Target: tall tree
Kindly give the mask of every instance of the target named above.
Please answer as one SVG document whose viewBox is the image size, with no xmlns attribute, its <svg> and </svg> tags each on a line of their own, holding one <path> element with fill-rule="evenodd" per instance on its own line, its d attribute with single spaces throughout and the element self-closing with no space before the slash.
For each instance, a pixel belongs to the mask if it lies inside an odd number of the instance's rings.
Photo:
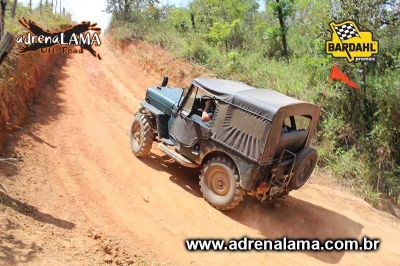
<svg viewBox="0 0 400 266">
<path fill-rule="evenodd" d="M 282 54 L 284 57 L 288 57 L 289 53 L 286 34 L 287 36 L 287 31 L 286 18 L 292 14 L 293 12 L 293 0 L 267 0 L 266 2 L 267 8 L 271 10 L 276 17 L 277 17 L 279 22 L 281 35 L 282 49 Z"/>
</svg>

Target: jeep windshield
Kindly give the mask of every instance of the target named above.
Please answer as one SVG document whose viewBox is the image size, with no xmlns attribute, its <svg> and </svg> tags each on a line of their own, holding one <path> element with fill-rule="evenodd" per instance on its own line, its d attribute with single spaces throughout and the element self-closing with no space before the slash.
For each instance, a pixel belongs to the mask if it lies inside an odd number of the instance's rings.
<svg viewBox="0 0 400 266">
<path fill-rule="evenodd" d="M 201 116 L 201 112 L 205 107 L 206 101 L 210 100 L 215 97 L 214 96 L 206 91 L 205 90 L 193 85 L 190 89 L 188 89 L 184 97 L 182 105 L 182 110 L 187 116 L 191 116 L 192 114 L 196 114 Z"/>
</svg>

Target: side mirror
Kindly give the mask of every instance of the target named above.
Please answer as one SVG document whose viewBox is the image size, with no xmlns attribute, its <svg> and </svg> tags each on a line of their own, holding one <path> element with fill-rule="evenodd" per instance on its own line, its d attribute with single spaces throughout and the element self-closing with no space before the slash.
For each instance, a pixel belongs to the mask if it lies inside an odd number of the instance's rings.
<svg viewBox="0 0 400 266">
<path fill-rule="evenodd" d="M 169 78 L 166 76 L 164 76 L 161 86 L 162 87 L 166 87 L 168 84 Z"/>
</svg>

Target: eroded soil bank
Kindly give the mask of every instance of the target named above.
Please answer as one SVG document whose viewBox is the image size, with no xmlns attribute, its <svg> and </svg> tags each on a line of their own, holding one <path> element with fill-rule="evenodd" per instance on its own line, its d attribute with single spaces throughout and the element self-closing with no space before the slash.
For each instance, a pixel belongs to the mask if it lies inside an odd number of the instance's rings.
<svg viewBox="0 0 400 266">
<path fill-rule="evenodd" d="M 37 96 L 43 83 L 48 79 L 50 73 L 55 69 L 60 68 L 54 64 L 58 63 L 61 66 L 63 59 L 65 62 L 65 57 L 36 51 L 28 54 L 14 55 L 10 58 L 7 58 L 0 67 L 0 150 L 4 145 L 7 138 L 13 131 L 21 127 L 29 116 L 30 110 L 29 106 Z"/>
</svg>

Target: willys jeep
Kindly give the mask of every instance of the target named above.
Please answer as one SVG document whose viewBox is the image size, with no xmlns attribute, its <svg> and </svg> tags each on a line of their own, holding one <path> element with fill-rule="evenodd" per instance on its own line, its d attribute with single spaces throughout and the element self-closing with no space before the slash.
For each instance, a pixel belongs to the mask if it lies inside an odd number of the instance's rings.
<svg viewBox="0 0 400 266">
<path fill-rule="evenodd" d="M 138 157 L 143 157 L 149 154 L 153 141 L 157 141 L 161 151 L 183 166 L 193 168 L 201 167 L 200 180 L 200 188 L 205 200 L 217 209 L 226 210 L 236 207 L 242 200 L 246 193 L 257 198 L 264 203 L 276 198 L 288 195 L 289 191 L 301 188 L 309 178 L 315 167 L 318 153 L 310 145 L 321 112 L 318 106 L 295 99 L 270 89 L 257 89 L 240 82 L 217 79 L 195 78 L 188 89 L 167 87 L 169 78 L 165 77 L 161 86 L 149 88 L 139 110 L 135 115 L 131 128 L 130 137 L 132 151 Z M 206 111 L 212 119 L 205 123 L 202 117 Z M 211 102 L 209 110 L 205 110 L 207 102 Z"/>
</svg>

